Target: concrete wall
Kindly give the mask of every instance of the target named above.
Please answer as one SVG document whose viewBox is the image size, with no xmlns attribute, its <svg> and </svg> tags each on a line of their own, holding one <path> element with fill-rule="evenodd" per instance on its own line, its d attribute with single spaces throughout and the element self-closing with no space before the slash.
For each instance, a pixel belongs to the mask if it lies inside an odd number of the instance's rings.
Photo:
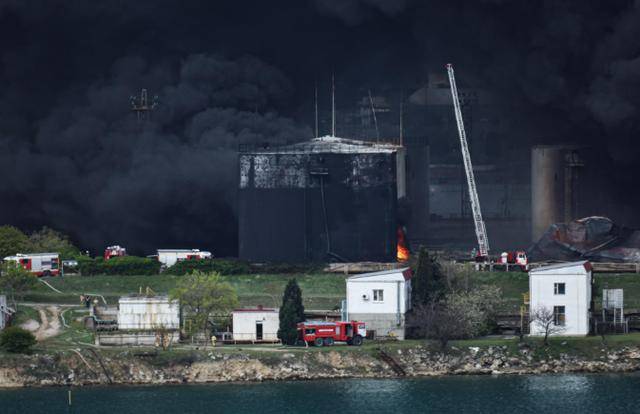
<svg viewBox="0 0 640 414">
<path fill-rule="evenodd" d="M 160 337 L 154 332 L 137 332 L 135 333 L 96 333 L 95 340 L 96 345 L 107 346 L 161 346 L 160 341 Z M 177 343 L 179 340 L 179 334 L 176 330 L 168 333 L 170 343 Z"/>
<path fill-rule="evenodd" d="M 0 330 L 4 329 L 6 325 L 6 321 L 8 314 L 7 307 L 7 303 L 6 296 L 4 295 L 0 295 Z"/>
<path fill-rule="evenodd" d="M 179 329 L 180 325 L 179 310 L 179 305 L 178 301 L 171 301 L 166 297 L 159 296 L 157 297 L 123 297 L 119 300 L 118 323 L 119 330 L 153 330 L 162 327 L 166 329 Z"/>
<path fill-rule="evenodd" d="M 405 314 L 400 315 L 400 323 L 398 324 L 397 316 L 395 313 L 391 314 L 373 313 L 349 313 L 349 319 L 365 322 L 367 331 L 375 331 L 375 337 L 387 337 L 394 336 L 403 341 L 405 337 Z"/>
<path fill-rule="evenodd" d="M 233 311 L 233 339 L 239 341 L 256 341 L 256 324 L 262 323 L 263 334 L 262 341 L 278 341 L 277 334 L 279 326 L 279 313 L 276 311 L 255 310 L 257 311 Z"/>
<path fill-rule="evenodd" d="M 587 335 L 589 331 L 589 310 L 591 299 L 591 272 L 570 274 L 539 274 L 531 273 L 529 282 L 530 300 L 530 307 L 532 314 L 538 308 L 543 307 L 552 310 L 554 306 L 565 306 L 565 329 L 557 335 Z M 532 336 L 544 335 L 544 330 L 534 323 L 530 323 L 530 330 Z M 554 292 L 554 283 L 565 283 L 565 295 L 556 295 Z"/>
</svg>

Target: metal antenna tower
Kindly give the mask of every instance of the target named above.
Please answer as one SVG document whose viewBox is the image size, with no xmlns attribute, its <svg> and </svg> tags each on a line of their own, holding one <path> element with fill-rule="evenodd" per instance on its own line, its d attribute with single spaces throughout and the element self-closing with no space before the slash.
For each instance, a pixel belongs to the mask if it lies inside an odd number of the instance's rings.
<svg viewBox="0 0 640 414">
<path fill-rule="evenodd" d="M 158 97 L 159 96 L 155 95 L 151 104 L 150 105 L 148 101 L 148 97 L 147 88 L 142 88 L 139 96 L 130 95 L 131 110 L 136 113 L 138 121 L 149 119 L 151 111 L 155 109 L 158 104 Z"/>
</svg>

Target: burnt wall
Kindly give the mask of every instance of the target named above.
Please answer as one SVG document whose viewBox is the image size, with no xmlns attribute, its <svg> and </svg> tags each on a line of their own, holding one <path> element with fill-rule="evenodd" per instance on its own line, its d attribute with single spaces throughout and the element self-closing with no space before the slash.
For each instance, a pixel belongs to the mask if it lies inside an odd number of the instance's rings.
<svg viewBox="0 0 640 414">
<path fill-rule="evenodd" d="M 298 262 L 338 260 L 355 261 L 394 261 L 396 253 L 396 178 L 395 153 L 245 153 L 240 155 L 239 209 L 239 258 L 253 261 Z"/>
</svg>

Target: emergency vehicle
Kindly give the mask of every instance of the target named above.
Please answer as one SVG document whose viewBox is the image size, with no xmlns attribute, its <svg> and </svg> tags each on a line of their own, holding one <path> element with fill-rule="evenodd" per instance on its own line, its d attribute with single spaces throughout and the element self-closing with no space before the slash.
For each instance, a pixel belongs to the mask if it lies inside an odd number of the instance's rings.
<svg viewBox="0 0 640 414">
<path fill-rule="evenodd" d="M 175 264 L 176 262 L 186 260 L 193 260 L 210 259 L 213 255 L 208 251 L 201 251 L 198 249 L 157 249 L 157 260 L 162 263 L 163 267 L 169 267 Z"/>
<path fill-rule="evenodd" d="M 515 264 L 525 266 L 528 264 L 528 259 L 524 251 L 517 251 L 513 252 L 502 252 L 498 263 L 505 264 Z"/>
<path fill-rule="evenodd" d="M 113 245 L 115 246 L 109 246 L 105 249 L 103 257 L 105 261 L 111 259 L 109 258 L 126 256 L 127 255 L 126 250 L 127 249 L 118 245 Z"/>
<path fill-rule="evenodd" d="M 43 253 L 21 254 L 19 253 L 14 256 L 9 256 L 4 258 L 4 261 L 12 261 L 17 263 L 30 272 L 38 276 L 56 276 L 60 274 L 60 261 L 58 253 Z"/>
<path fill-rule="evenodd" d="M 349 345 L 359 346 L 362 345 L 366 332 L 365 322 L 351 321 L 306 321 L 297 324 L 298 338 L 299 344 L 313 344 L 316 346 L 330 346 L 337 342 L 345 342 Z"/>
</svg>

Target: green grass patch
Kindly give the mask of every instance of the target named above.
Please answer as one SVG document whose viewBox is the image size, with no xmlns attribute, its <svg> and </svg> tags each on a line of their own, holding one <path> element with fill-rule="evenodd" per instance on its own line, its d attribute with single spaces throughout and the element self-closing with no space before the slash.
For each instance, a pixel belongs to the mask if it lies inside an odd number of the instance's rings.
<svg viewBox="0 0 640 414">
<path fill-rule="evenodd" d="M 254 306 L 259 304 L 270 307 L 279 307 L 286 283 L 292 278 L 296 278 L 302 290 L 306 309 L 332 309 L 340 306 L 340 301 L 344 298 L 346 289 L 344 275 L 328 274 L 321 273 L 300 275 L 282 274 L 225 275 L 221 277 L 235 288 L 239 296 L 241 306 Z M 47 282 L 63 293 L 57 293 L 41 283 L 26 295 L 25 300 L 34 302 L 53 303 L 79 303 L 79 297 L 83 294 L 102 294 L 110 304 L 116 303 L 118 297 L 139 292 L 140 288 L 144 290 L 148 287 L 160 294 L 170 292 L 177 284 L 182 277 L 173 275 L 162 274 L 145 276 L 67 276 L 60 278 L 47 278 Z"/>
</svg>

